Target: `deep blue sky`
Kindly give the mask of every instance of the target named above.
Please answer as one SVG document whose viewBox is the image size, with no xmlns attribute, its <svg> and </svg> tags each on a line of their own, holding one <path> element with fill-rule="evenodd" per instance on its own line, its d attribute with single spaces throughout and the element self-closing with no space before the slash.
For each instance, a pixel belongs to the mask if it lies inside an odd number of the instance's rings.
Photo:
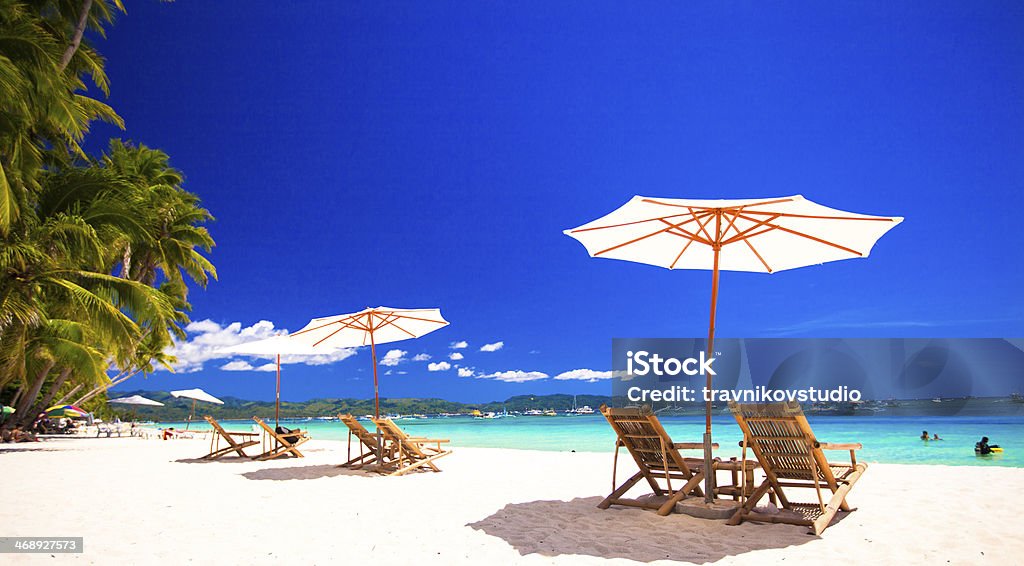
<svg viewBox="0 0 1024 566">
<path fill-rule="evenodd" d="M 249 326 L 263 319 L 293 331 L 312 318 L 375 306 L 440 307 L 452 326 L 395 348 L 444 360 L 451 342 L 467 340 L 463 364 L 483 373 L 517 370 L 556 374 L 575 369 L 608 370 L 612 336 L 705 336 L 711 274 L 595 259 L 561 231 L 601 216 L 638 194 L 672 197 L 735 198 L 800 194 L 829 206 L 870 214 L 906 216 L 906 221 L 880 240 L 871 257 L 768 275 L 723 273 L 718 326 L 721 336 L 1024 336 L 1021 212 L 1024 199 L 1024 7 L 1014 2 L 800 3 L 739 8 L 718 3 L 512 3 L 276 3 L 137 0 L 100 45 L 113 86 L 109 102 L 126 119 L 127 132 L 97 125 L 89 144 L 98 149 L 114 134 L 166 150 L 215 216 L 217 282 L 192 294 L 193 319 Z M 426 370 L 426 363 L 409 361 L 389 369 L 409 372 L 381 378 L 384 396 L 437 396 L 466 401 L 499 399 L 518 393 L 609 392 L 607 382 L 542 380 L 515 384 Z M 369 353 L 325 366 L 286 365 L 283 386 L 285 399 L 371 395 Z M 203 371 L 132 379 L 124 389 L 204 388 L 214 394 L 272 399 L 272 373 L 221 371 L 224 359 L 205 361 Z M 498 352 L 479 352 L 481 344 L 505 342 Z"/>
</svg>

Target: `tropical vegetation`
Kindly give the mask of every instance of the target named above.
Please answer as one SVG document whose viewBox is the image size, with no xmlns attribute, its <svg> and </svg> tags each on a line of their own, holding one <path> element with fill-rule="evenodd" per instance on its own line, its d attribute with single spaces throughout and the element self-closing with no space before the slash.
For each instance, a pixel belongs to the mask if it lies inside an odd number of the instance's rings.
<svg viewBox="0 0 1024 566">
<path fill-rule="evenodd" d="M 124 127 L 116 111 L 92 94 L 109 95 L 103 59 L 91 40 L 102 37 L 124 7 L 120 0 L 0 0 L 0 403 L 15 407 L 15 413 L 3 426 L 27 426 L 50 404 L 73 402 L 93 407 L 102 405 L 107 387 L 174 361 L 166 353 L 189 319 L 188 285 L 205 286 L 217 270 L 203 254 L 215 245 L 205 225 L 213 219 L 198 197 L 183 188 L 184 178 L 163 151 L 114 138 L 100 155 L 90 155 L 82 148 L 91 124 L 101 121 Z"/>
</svg>

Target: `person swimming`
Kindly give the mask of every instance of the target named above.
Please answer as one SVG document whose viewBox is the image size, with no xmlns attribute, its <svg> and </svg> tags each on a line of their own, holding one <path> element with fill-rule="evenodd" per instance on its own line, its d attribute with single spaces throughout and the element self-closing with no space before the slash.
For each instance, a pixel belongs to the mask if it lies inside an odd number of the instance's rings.
<svg viewBox="0 0 1024 566">
<path fill-rule="evenodd" d="M 921 433 L 920 439 L 926 441 L 930 440 L 929 433 L 925 430 Z"/>
<path fill-rule="evenodd" d="M 982 437 L 980 442 L 976 443 L 975 450 L 976 454 L 983 455 L 987 455 L 992 453 L 994 448 L 1001 448 L 997 445 L 988 445 L 989 439 L 988 437 Z"/>
<path fill-rule="evenodd" d="M 936 433 L 932 436 L 934 437 L 930 440 L 942 440 L 944 439 L 940 438 L 938 434 Z"/>
</svg>

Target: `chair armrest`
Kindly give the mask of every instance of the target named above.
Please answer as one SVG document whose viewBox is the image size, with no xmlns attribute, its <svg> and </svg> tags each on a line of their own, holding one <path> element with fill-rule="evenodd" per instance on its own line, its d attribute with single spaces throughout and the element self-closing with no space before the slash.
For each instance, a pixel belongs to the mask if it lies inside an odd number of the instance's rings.
<svg viewBox="0 0 1024 566">
<path fill-rule="evenodd" d="M 672 447 L 676 449 L 701 449 L 704 447 L 704 443 L 695 442 L 686 442 L 682 443 L 673 443 Z M 711 447 L 715 449 L 719 448 L 719 443 L 713 443 Z"/>
<path fill-rule="evenodd" d="M 861 443 L 819 443 L 819 447 L 822 449 L 831 450 L 859 450 L 863 448 Z"/>
<path fill-rule="evenodd" d="M 420 437 L 410 437 L 406 440 L 417 444 L 436 443 L 447 443 L 451 441 L 448 439 L 435 439 Z"/>
</svg>

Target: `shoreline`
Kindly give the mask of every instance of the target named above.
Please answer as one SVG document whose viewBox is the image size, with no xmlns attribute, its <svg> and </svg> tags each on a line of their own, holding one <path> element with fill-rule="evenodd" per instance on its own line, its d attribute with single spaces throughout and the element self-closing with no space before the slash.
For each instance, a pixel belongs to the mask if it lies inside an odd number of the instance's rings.
<svg viewBox="0 0 1024 566">
<path fill-rule="evenodd" d="M 186 556 L 202 563 L 322 562 L 335 559 L 435 563 L 609 564 L 653 563 L 665 560 L 726 564 L 843 560 L 852 552 L 863 558 L 902 563 L 973 562 L 990 559 L 1013 561 L 1024 549 L 1013 522 L 998 520 L 1024 502 L 1024 469 L 927 465 L 872 464 L 848 498 L 857 511 L 842 515 L 821 537 L 808 536 L 804 527 L 748 523 L 733 527 L 676 513 L 665 518 L 637 508 L 595 508 L 610 489 L 613 454 L 457 447 L 452 455 L 437 462 L 443 472 L 387 477 L 337 468 L 347 455 L 345 441 L 312 440 L 303 447 L 306 458 L 261 462 L 231 458 L 209 462 L 197 459 L 208 451 L 209 439 L 147 440 L 136 438 L 59 438 L 33 444 L 3 445 L 0 452 L 9 485 L 39 488 L 6 490 L 5 505 L 20 515 L 5 528 L 4 536 L 84 536 L 85 553 L 61 555 L 60 559 L 85 563 L 180 561 Z M 999 492 L 962 507 L 951 495 L 963 485 L 999 485 Z M 636 470 L 629 456 L 619 458 L 619 481 Z M 34 563 L 50 556 L 8 555 L 16 563 Z M 642 495 L 647 490 L 636 487 L 629 496 Z"/>
</svg>

